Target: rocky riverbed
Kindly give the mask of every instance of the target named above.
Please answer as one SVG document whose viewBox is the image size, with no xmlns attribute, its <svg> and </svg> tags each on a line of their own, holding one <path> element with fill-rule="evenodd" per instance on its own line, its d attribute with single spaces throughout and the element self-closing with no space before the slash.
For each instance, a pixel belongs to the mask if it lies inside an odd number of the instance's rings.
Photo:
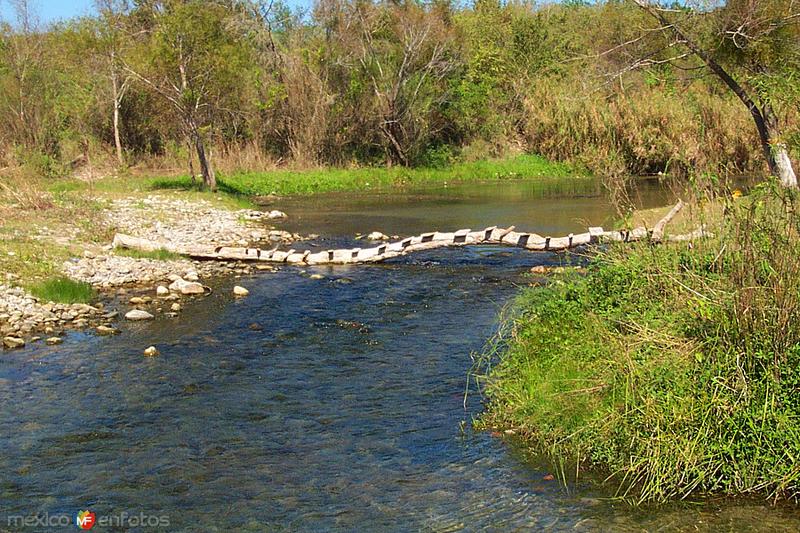
<svg viewBox="0 0 800 533">
<path fill-rule="evenodd" d="M 65 262 L 62 269 L 64 274 L 72 279 L 89 283 L 97 289 L 104 303 L 88 304 L 61 304 L 40 301 L 18 286 L 0 285 L 0 329 L 5 349 L 15 348 L 37 339 L 57 344 L 65 329 L 93 328 L 99 334 L 112 334 L 118 331 L 113 323 L 126 316 L 131 320 L 152 318 L 160 314 L 176 316 L 183 308 L 177 300 L 188 297 L 201 297 L 211 291 L 208 281 L 216 276 L 248 274 L 254 270 L 274 270 L 273 266 L 231 262 L 194 261 L 187 259 L 156 259 L 118 255 L 109 244 L 100 246 L 87 243 L 82 254 Z M 224 210 L 204 200 L 192 201 L 152 195 L 144 198 L 115 199 L 103 213 L 103 223 L 121 232 L 157 241 L 182 245 L 261 246 L 275 247 L 289 244 L 304 237 L 267 226 L 267 220 L 286 218 L 284 213 L 249 210 Z"/>
</svg>

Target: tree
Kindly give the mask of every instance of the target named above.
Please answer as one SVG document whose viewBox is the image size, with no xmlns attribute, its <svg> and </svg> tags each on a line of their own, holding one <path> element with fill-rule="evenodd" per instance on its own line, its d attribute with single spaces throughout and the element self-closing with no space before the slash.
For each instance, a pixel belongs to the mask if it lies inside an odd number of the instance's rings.
<svg viewBox="0 0 800 533">
<path fill-rule="evenodd" d="M 437 106 L 446 100 L 446 90 L 442 83 L 455 66 L 451 56 L 452 32 L 444 14 L 436 10 L 429 10 L 410 2 L 399 5 L 374 6 L 370 4 L 356 4 L 355 9 L 361 35 L 359 61 L 372 87 L 381 117 L 380 130 L 387 142 L 386 151 L 390 162 L 410 165 L 413 151 L 417 150 L 431 126 L 431 114 Z"/>
<path fill-rule="evenodd" d="M 779 117 L 774 105 L 780 96 L 775 90 L 777 80 L 783 79 L 786 70 L 796 70 L 800 64 L 800 3 L 793 0 L 730 0 L 722 6 L 677 6 L 672 2 L 669 8 L 651 0 L 631 0 L 660 24 L 647 32 L 672 36 L 665 48 L 673 52 L 668 58 L 652 59 L 636 59 L 639 65 L 668 62 L 677 64 L 689 55 L 696 57 L 712 73 L 746 106 L 756 126 L 764 155 L 770 170 L 787 187 L 796 188 L 798 184 L 786 144 L 782 137 Z"/>
<path fill-rule="evenodd" d="M 106 61 L 108 73 L 112 91 L 112 120 L 114 141 L 117 160 L 120 165 L 124 165 L 124 158 L 120 132 L 120 110 L 131 79 L 129 73 L 124 69 L 122 57 L 126 37 L 124 33 L 124 18 L 128 8 L 128 0 L 95 0 L 95 4 L 100 16 L 98 37 L 96 46 Z"/>
<path fill-rule="evenodd" d="M 216 179 L 207 145 L 215 130 L 215 122 L 220 112 L 233 112 L 224 105 L 228 98 L 238 92 L 240 86 L 246 83 L 246 66 L 249 62 L 246 47 L 230 29 L 228 22 L 231 12 L 225 5 L 197 0 L 158 0 L 140 4 L 137 15 L 143 19 L 141 51 L 137 54 L 139 63 L 126 62 L 125 69 L 145 86 L 168 102 L 183 125 L 187 136 L 198 158 L 204 186 L 216 190 Z"/>
</svg>

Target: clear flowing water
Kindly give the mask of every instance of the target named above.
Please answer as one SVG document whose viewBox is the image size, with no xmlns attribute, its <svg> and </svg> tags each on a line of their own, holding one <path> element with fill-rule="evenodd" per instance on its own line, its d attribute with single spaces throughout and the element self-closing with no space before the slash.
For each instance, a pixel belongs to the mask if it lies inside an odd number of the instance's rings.
<svg viewBox="0 0 800 533">
<path fill-rule="evenodd" d="M 187 303 L 180 318 L 125 325 L 123 334 L 112 338 L 73 333 L 59 348 L 37 345 L 0 355 L 0 530 L 25 530 L 8 524 L 7 516 L 70 516 L 87 507 L 101 517 L 144 514 L 168 519 L 168 531 L 341 531 L 568 530 L 793 530 L 800 525 L 795 508 L 770 508 L 753 501 L 636 510 L 604 498 L 602 492 L 587 483 L 568 489 L 545 479 L 549 469 L 512 442 L 469 429 L 469 419 L 481 410 L 479 397 L 463 399 L 470 356 L 495 331 L 497 314 L 515 293 L 530 266 L 563 261 L 563 256 L 489 247 L 428 251 L 382 265 L 283 269 L 239 279 L 218 280 L 214 295 Z M 528 182 L 508 182 L 381 194 L 328 196 L 279 202 L 276 206 L 289 212 L 288 228 L 320 233 L 319 246 L 355 246 L 354 233 L 376 230 L 400 234 L 512 224 L 555 236 L 610 221 L 614 214 L 596 187 L 583 185 L 547 191 Z M 644 206 L 664 203 L 662 192 L 645 186 L 639 200 Z M 249 287 L 250 297 L 234 301 L 228 296 L 234 282 Z M 144 358 L 141 350 L 152 343 L 160 347 L 160 357 Z M 98 530 L 152 530 L 129 523 Z"/>
</svg>

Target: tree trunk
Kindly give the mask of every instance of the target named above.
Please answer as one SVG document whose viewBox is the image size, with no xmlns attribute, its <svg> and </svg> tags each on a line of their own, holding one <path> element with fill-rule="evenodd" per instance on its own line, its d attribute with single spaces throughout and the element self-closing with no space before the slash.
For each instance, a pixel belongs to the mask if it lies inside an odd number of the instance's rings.
<svg viewBox="0 0 800 533">
<path fill-rule="evenodd" d="M 797 188 L 798 184 L 797 178 L 790 159 L 786 145 L 783 143 L 777 143 L 772 146 L 775 170 L 772 172 L 779 178 L 781 183 L 784 187 Z"/>
<path fill-rule="evenodd" d="M 762 143 L 771 173 L 778 178 L 784 187 L 793 188 L 798 188 L 797 178 L 793 168 L 786 144 L 780 141 L 780 130 L 777 117 L 769 103 L 766 103 L 761 111 L 763 119 L 763 127 L 759 127 Z"/>
<path fill-rule="evenodd" d="M 117 158 L 119 164 L 124 166 L 124 159 L 121 142 L 119 125 L 120 105 L 120 100 L 118 83 L 118 79 L 116 73 L 112 73 L 113 119 L 114 138 Z"/>
<path fill-rule="evenodd" d="M 215 175 L 210 162 L 206 154 L 205 146 L 201 134 L 195 126 L 190 127 L 193 143 L 197 154 L 204 185 L 212 191 L 216 191 L 217 187 Z"/>
</svg>

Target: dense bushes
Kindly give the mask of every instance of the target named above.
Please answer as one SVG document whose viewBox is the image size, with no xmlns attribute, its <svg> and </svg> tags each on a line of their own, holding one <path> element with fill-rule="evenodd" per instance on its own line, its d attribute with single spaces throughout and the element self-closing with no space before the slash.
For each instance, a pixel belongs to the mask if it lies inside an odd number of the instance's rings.
<svg viewBox="0 0 800 533">
<path fill-rule="evenodd" d="M 585 276 L 573 275 L 552 282 L 547 288 L 528 288 L 519 298 L 504 352 L 488 376 L 487 391 L 490 402 L 481 424 L 519 429 L 537 449 L 563 461 L 573 460 L 608 472 L 623 494 L 642 500 L 681 498 L 694 493 L 764 493 L 777 498 L 797 499 L 800 494 L 800 476 L 795 459 L 800 451 L 800 324 L 795 320 L 800 304 L 800 290 L 797 198 L 792 194 L 760 191 L 752 196 L 726 205 L 730 221 L 715 229 L 720 237 L 692 245 L 638 246 L 612 249 L 593 260 Z"/>
<path fill-rule="evenodd" d="M 656 62 L 645 69 L 626 72 L 631 57 L 663 58 L 659 36 L 607 54 L 650 24 L 645 15 L 630 2 L 564 2 L 545 6 L 478 0 L 468 7 L 451 3 L 391 3 L 320 0 L 305 17 L 281 5 L 253 0 L 229 0 L 212 5 L 196 0 L 161 0 L 153 2 L 106 2 L 99 16 L 67 21 L 43 30 L 22 16 L 14 26 L 0 23 L 0 99 L 7 103 L 0 111 L 0 166 L 25 166 L 35 175 L 61 175 L 87 166 L 116 167 L 114 108 L 119 118 L 119 135 L 124 163 L 185 168 L 200 141 L 222 171 L 257 170 L 287 163 L 302 167 L 375 165 L 434 166 L 527 152 L 605 172 L 642 173 L 764 169 L 755 132 L 745 107 L 713 78 L 694 79 L 698 71 L 677 69 L 667 62 Z M 774 99 L 786 127 L 786 141 L 797 147 L 797 110 Z"/>
</svg>

